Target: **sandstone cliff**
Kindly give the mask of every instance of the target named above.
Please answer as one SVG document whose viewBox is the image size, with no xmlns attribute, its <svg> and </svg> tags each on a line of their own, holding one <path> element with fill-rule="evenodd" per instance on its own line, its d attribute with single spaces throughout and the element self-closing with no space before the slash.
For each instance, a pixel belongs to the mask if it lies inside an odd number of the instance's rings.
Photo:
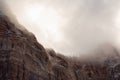
<svg viewBox="0 0 120 80">
<path fill-rule="evenodd" d="M 71 58 L 58 54 L 53 50 L 49 49 L 45 49 L 42 45 L 38 43 L 34 35 L 26 31 L 22 31 L 19 27 L 21 25 L 17 25 L 11 22 L 8 17 L 4 15 L 0 15 L 0 80 L 120 80 L 120 56 L 115 53 L 116 54 L 115 56 L 111 56 L 109 57 L 101 63 L 98 62 L 98 63 L 90 61 L 82 61 Z"/>
</svg>

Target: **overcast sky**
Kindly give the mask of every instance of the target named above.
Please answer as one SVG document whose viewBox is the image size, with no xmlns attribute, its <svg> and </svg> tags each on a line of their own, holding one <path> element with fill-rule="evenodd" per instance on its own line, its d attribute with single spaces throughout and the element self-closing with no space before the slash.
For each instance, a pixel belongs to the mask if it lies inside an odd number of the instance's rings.
<svg viewBox="0 0 120 80">
<path fill-rule="evenodd" d="M 35 34 L 35 35 L 40 43 L 44 46 L 50 48 L 52 48 L 56 51 L 62 53 L 66 55 L 72 55 L 70 54 L 77 55 L 85 53 L 86 53 L 103 44 L 118 44 L 120 40 L 120 0 L 6 0 L 7 3 L 12 11 L 16 16 L 19 22 L 23 25 L 30 31 Z"/>
</svg>

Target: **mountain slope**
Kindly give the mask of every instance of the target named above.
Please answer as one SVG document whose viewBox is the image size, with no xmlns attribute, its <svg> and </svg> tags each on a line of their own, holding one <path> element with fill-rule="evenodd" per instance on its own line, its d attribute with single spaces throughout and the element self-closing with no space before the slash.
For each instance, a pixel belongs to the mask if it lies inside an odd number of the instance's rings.
<svg viewBox="0 0 120 80">
<path fill-rule="evenodd" d="M 111 57 L 109 57 L 101 63 L 97 63 L 90 61 L 83 61 L 77 60 L 73 58 L 68 57 L 58 54 L 53 50 L 49 49 L 45 49 L 42 45 L 38 43 L 34 35 L 29 33 L 29 32 L 20 29 L 19 27 L 20 25 L 19 24 L 17 25 L 11 22 L 11 21 L 6 15 L 2 14 L 1 16 L 0 14 L 0 80 L 120 80 L 120 58 L 118 55 Z"/>
</svg>

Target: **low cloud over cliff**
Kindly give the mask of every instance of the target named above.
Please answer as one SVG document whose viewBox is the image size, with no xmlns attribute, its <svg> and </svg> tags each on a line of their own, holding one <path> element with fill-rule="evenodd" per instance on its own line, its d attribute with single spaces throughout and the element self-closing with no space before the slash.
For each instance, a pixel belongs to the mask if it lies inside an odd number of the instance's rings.
<svg viewBox="0 0 120 80">
<path fill-rule="evenodd" d="M 8 13 L 10 11 L 5 9 L 7 3 L 12 12 L 16 17 L 18 21 L 37 36 L 38 41 L 46 47 L 52 48 L 56 51 L 64 54 L 70 56 L 87 55 L 93 51 L 98 47 L 102 45 L 108 45 L 115 46 L 119 47 L 120 39 L 120 12 L 120 1 L 118 0 L 69 0 L 22 0 L 18 1 L 14 0 L 8 1 L 10 0 L 1 0 L 0 3 L 0 10 L 4 10 Z M 4 6 L 3 1 L 5 1 L 5 5 Z"/>
</svg>

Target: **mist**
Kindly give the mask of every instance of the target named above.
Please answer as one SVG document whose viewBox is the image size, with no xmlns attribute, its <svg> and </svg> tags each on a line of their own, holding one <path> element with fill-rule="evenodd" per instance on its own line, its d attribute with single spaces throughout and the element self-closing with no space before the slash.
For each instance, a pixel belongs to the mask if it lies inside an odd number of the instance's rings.
<svg viewBox="0 0 120 80">
<path fill-rule="evenodd" d="M 9 10 L 5 10 L 6 4 L 9 8 L 12 13 L 15 15 L 19 23 L 21 24 L 27 29 L 31 32 L 34 33 L 37 38 L 37 39 L 43 46 L 47 48 L 51 48 L 60 53 L 64 55 L 70 56 L 74 56 L 91 55 L 91 53 L 95 50 L 101 49 L 101 48 L 105 47 L 106 50 L 110 50 L 112 46 L 113 47 L 119 48 L 120 42 L 120 0 L 5 0 L 1 0 L 0 3 L 0 10 L 3 10 L 8 11 L 7 14 Z"/>
</svg>

